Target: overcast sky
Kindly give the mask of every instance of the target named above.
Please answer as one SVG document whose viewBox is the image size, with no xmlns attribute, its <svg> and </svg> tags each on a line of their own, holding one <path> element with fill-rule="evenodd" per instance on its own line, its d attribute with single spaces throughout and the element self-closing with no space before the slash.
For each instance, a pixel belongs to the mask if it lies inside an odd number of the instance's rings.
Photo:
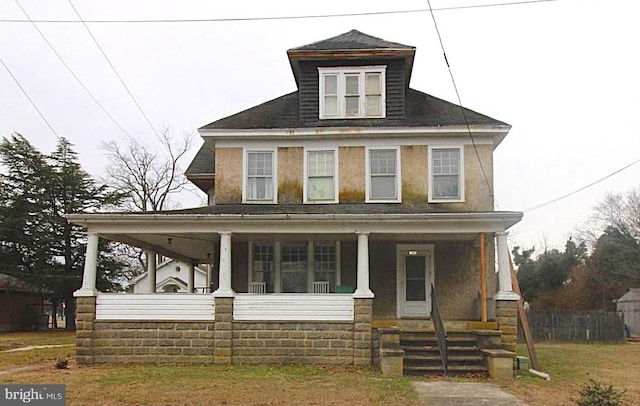
<svg viewBox="0 0 640 406">
<path fill-rule="evenodd" d="M 585 186 L 640 158 L 640 59 L 638 50 L 640 3 L 633 0 L 558 0 L 530 4 L 435 11 L 436 20 L 464 106 L 513 125 L 511 132 L 495 152 L 495 190 L 498 209 L 522 211 Z M 88 22 L 88 27 L 154 126 L 169 125 L 178 133 L 194 131 L 205 124 L 297 89 L 285 50 L 354 30 L 417 48 L 410 87 L 456 103 L 456 98 L 430 14 L 426 11 L 380 15 L 252 21 L 158 22 L 154 23 Z M 125 139 L 125 135 L 89 97 L 46 44 L 30 22 L 0 22 L 0 57 L 57 133 L 74 142 L 84 168 L 97 177 L 103 175 L 106 162 L 100 142 Z M 321 2 L 247 1 L 70 0 L 84 20 L 239 19 L 251 17 L 301 16 L 429 9 L 427 1 L 326 1 Z M 143 142 L 155 143 L 153 132 L 79 20 L 68 0 L 17 0 L 33 20 L 74 20 L 66 23 L 40 22 L 37 27 L 101 104 L 130 135 Z M 550 205 L 525 213 L 525 219 L 511 230 L 511 245 L 559 247 L 607 192 L 623 192 L 639 185 L 640 163 L 584 191 Z M 52 152 L 57 139 L 4 68 L 0 65 L 0 136 L 21 132 L 42 152 Z M 433 8 L 495 4 L 508 0 L 431 0 Z M 0 20 L 27 19 L 14 0 L 0 0 Z M 199 205 L 199 198 L 185 194 L 182 206 Z M 190 156 L 194 156 L 202 141 L 197 139 Z"/>
</svg>

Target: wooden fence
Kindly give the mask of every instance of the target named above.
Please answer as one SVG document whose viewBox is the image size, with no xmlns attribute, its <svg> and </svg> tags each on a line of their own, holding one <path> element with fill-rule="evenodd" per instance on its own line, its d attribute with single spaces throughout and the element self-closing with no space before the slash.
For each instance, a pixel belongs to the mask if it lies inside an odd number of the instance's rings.
<svg viewBox="0 0 640 406">
<path fill-rule="evenodd" d="M 573 342 L 580 343 L 599 342 L 604 343 L 625 342 L 624 322 L 623 318 L 614 312 L 594 311 L 528 311 L 527 313 L 534 341 L 538 342 L 543 341 Z M 521 324 L 519 322 L 518 341 L 524 342 Z"/>
</svg>

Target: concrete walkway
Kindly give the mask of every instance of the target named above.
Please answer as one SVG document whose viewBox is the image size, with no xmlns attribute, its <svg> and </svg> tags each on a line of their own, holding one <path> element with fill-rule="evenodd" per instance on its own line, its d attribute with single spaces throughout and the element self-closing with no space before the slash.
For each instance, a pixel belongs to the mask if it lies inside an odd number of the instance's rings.
<svg viewBox="0 0 640 406">
<path fill-rule="evenodd" d="M 435 406 L 455 406 L 470 405 L 474 406 L 478 405 L 497 406 L 526 406 L 526 404 L 520 401 L 514 396 L 505 392 L 502 390 L 489 384 L 479 383 L 437 382 L 414 382 L 413 387 L 418 393 L 420 399 L 424 405 Z"/>
</svg>

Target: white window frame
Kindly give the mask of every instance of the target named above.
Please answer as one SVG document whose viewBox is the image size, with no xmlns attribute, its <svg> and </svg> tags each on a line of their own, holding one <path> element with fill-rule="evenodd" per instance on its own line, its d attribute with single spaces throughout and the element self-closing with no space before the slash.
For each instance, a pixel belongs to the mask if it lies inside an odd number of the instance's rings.
<svg viewBox="0 0 640 406">
<path fill-rule="evenodd" d="M 282 244 L 307 244 L 307 293 L 313 293 L 313 282 L 315 282 L 315 244 L 335 244 L 336 250 L 336 288 L 341 285 L 341 256 L 340 241 L 327 240 L 317 241 L 274 241 L 252 240 L 248 242 L 248 283 L 253 282 L 253 247 L 255 243 L 262 244 L 268 244 L 274 247 L 274 293 L 282 293 Z"/>
<path fill-rule="evenodd" d="M 277 173 L 278 164 L 277 159 L 277 148 L 245 148 L 243 152 L 242 198 L 242 203 L 263 204 L 270 204 L 277 203 L 278 198 L 277 197 L 278 188 Z M 248 187 L 248 170 L 249 154 L 253 153 L 272 153 L 272 199 L 249 199 L 247 187 Z"/>
<path fill-rule="evenodd" d="M 454 145 L 452 146 L 446 145 L 440 146 L 429 146 L 428 151 L 428 203 L 444 203 L 465 202 L 465 189 L 464 146 L 460 145 Z M 450 149 L 455 149 L 459 150 L 459 162 L 458 185 L 459 195 L 457 198 L 447 197 L 440 198 L 434 196 L 433 188 L 434 184 L 434 175 L 433 167 L 434 163 L 433 156 L 433 151 L 443 150 L 447 150 Z"/>
<path fill-rule="evenodd" d="M 379 147 L 366 147 L 365 152 L 365 163 L 366 179 L 365 188 L 366 198 L 365 202 L 370 203 L 399 203 L 402 201 L 401 178 L 401 163 L 400 146 L 381 146 Z M 396 180 L 395 184 L 396 194 L 395 198 L 386 198 L 384 199 L 371 197 L 371 176 L 372 178 L 370 157 L 371 151 L 375 151 L 378 150 L 394 150 L 396 154 Z"/>
<path fill-rule="evenodd" d="M 304 173 L 303 198 L 304 203 L 319 204 L 324 204 L 339 203 L 339 179 L 338 175 L 339 171 L 338 156 L 338 149 L 335 147 L 329 147 L 325 148 L 319 147 L 315 148 L 304 148 Z M 308 197 L 309 179 L 308 164 L 309 154 L 314 152 L 333 152 L 334 156 L 334 170 L 333 174 L 334 186 L 334 199 L 323 199 L 313 200 Z"/>
<path fill-rule="evenodd" d="M 374 118 L 386 118 L 386 66 L 354 66 L 352 67 L 318 67 L 319 75 L 319 119 L 351 119 Z M 366 115 L 366 83 L 365 79 L 367 73 L 380 73 L 381 98 L 380 103 L 380 114 L 376 115 Z M 357 74 L 359 78 L 358 86 L 359 96 L 359 114 L 350 116 L 346 116 L 346 100 L 345 96 L 346 90 L 346 85 L 345 76 L 351 74 Z M 337 103 L 338 113 L 335 115 L 330 115 L 325 113 L 324 91 L 325 87 L 325 81 L 324 79 L 326 75 L 337 75 Z"/>
</svg>

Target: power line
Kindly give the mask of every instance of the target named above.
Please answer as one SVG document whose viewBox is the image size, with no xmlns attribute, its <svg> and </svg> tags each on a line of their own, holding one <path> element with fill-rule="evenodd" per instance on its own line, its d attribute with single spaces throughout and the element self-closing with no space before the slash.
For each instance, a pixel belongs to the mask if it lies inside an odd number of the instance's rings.
<svg viewBox="0 0 640 406">
<path fill-rule="evenodd" d="M 636 164 L 640 163 L 640 158 L 627 165 L 587 185 L 566 194 L 543 203 L 541 203 L 521 211 L 525 213 L 530 212 L 549 205 L 566 198 L 576 194 L 601 182 L 623 171 Z"/>
<path fill-rule="evenodd" d="M 79 13 L 71 1 L 72 0 L 67 0 L 73 10 L 80 20 L 87 31 L 89 35 L 100 51 L 116 76 L 140 112 L 155 135 L 160 139 L 160 137 L 156 130 L 138 102 L 121 77 L 101 46 L 100 45 L 95 37 L 92 33 L 88 26 Z"/>
<path fill-rule="evenodd" d="M 445 49 L 435 16 L 431 7 L 430 0 L 427 0 L 433 21 L 434 25 L 448 70 L 452 82 L 463 117 L 465 124 L 481 169 L 485 183 L 489 191 L 491 199 L 495 201 L 493 189 L 490 184 L 483 164 L 478 151 L 476 143 L 469 124 L 465 109 L 463 106 L 459 92 L 456 84 L 452 70 L 448 61 Z"/>
<path fill-rule="evenodd" d="M 43 33 L 37 26 L 35 22 L 31 19 L 29 15 L 26 11 L 20 4 L 18 0 L 14 0 L 17 5 L 29 20 L 32 24 L 35 29 L 39 34 L 44 41 L 49 47 L 59 60 L 78 83 L 97 105 L 111 120 L 123 133 L 130 137 L 131 136 L 116 120 L 96 98 L 73 71 L 70 67 L 62 57 L 56 50 Z"/>
<path fill-rule="evenodd" d="M 30 98 L 28 94 L 23 87 L 22 87 L 17 79 L 2 59 L 0 57 L 0 64 L 2 64 L 17 85 L 39 115 L 56 137 L 59 141 L 61 138 L 37 106 L 34 101 Z"/>
<path fill-rule="evenodd" d="M 38 23 L 137 23 L 193 23 L 216 22 L 229 22 L 262 21 L 293 20 L 306 19 L 338 18 L 345 17 L 372 16 L 420 13 L 436 11 L 446 11 L 511 6 L 555 2 L 561 0 L 524 0 L 501 3 L 492 3 L 476 5 L 458 6 L 444 7 L 429 9 L 418 9 L 372 12 L 350 13 L 342 13 L 294 16 L 254 17 L 218 18 L 200 19 L 148 19 L 126 20 L 86 20 L 82 21 L 74 20 L 53 20 L 49 19 L 33 20 Z M 11 23 L 24 23 L 30 21 L 19 19 L 0 19 L 0 22 Z"/>
</svg>

